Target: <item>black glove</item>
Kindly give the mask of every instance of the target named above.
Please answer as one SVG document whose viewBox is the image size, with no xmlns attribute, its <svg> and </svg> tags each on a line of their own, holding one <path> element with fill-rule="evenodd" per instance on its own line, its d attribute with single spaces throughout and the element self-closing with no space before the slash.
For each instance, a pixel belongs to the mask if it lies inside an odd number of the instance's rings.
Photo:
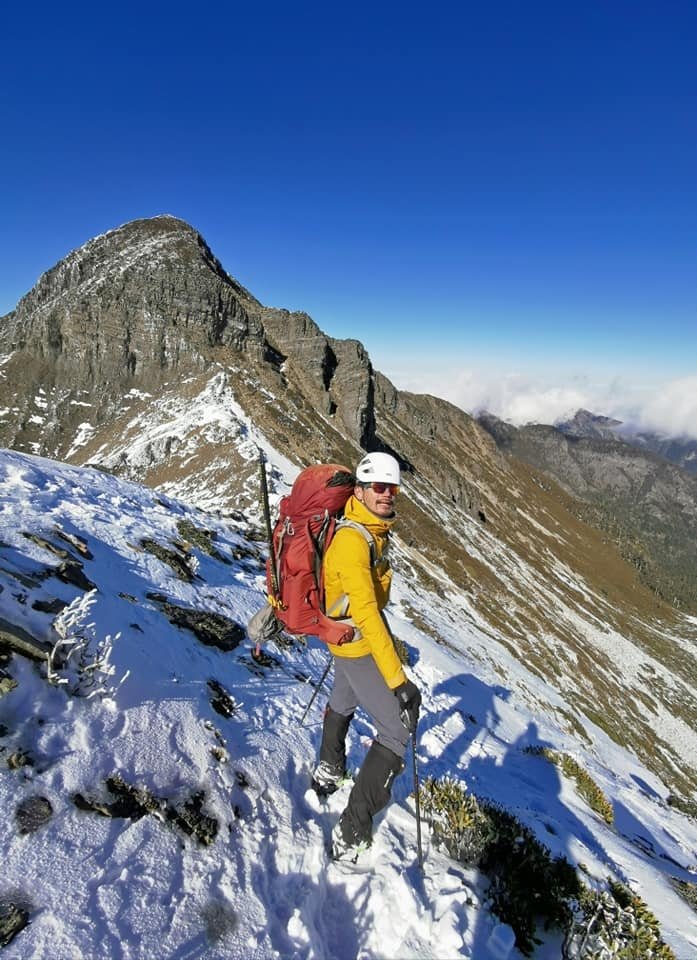
<svg viewBox="0 0 697 960">
<path fill-rule="evenodd" d="M 408 731 L 413 735 L 416 731 L 419 715 L 419 710 L 422 698 L 420 692 L 414 683 L 408 680 L 393 690 L 399 702 L 401 719 Z"/>
</svg>

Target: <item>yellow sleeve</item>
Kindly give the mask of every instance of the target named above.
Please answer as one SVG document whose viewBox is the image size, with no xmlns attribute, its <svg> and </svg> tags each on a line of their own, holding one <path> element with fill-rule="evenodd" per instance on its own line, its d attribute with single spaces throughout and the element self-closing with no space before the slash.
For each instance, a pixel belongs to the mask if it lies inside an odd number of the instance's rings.
<svg viewBox="0 0 697 960">
<path fill-rule="evenodd" d="M 389 687 L 393 689 L 407 680 L 389 632 L 382 617 L 378 604 L 371 562 L 370 547 L 361 534 L 348 528 L 338 533 L 333 544 L 334 552 L 333 560 L 343 592 L 349 597 L 349 615 L 360 630 L 381 673 Z"/>
</svg>

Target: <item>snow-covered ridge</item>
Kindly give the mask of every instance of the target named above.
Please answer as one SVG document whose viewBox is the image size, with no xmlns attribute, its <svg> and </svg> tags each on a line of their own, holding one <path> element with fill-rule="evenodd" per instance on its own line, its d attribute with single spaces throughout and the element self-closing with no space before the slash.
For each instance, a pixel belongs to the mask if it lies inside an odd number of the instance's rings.
<svg viewBox="0 0 697 960">
<path fill-rule="evenodd" d="M 44 640 L 52 637 L 55 615 L 34 608 L 37 600 L 58 599 L 85 613 L 81 626 L 98 641 L 111 636 L 113 673 L 107 694 L 88 699 L 48 685 L 42 669 L 17 656 L 5 669 L 19 684 L 0 698 L 0 862 L 0 898 L 25 904 L 33 921 L 2 951 L 5 957 L 178 958 L 303 958 L 315 960 L 468 957 L 492 960 L 496 918 L 489 912 L 481 877 L 435 850 L 425 824 L 425 876 L 418 877 L 409 770 L 396 781 L 395 802 L 380 820 L 366 873 L 327 863 L 323 845 L 341 808 L 341 796 L 320 811 L 305 790 L 319 738 L 322 693 L 305 728 L 297 725 L 312 688 L 297 678 L 319 679 L 327 654 L 319 647 L 272 651 L 278 666 L 251 670 L 247 641 L 226 652 L 200 643 L 190 631 L 170 624 L 158 599 L 220 615 L 242 624 L 264 599 L 259 547 L 245 539 L 245 521 L 222 520 L 155 491 L 100 473 L 4 451 L 0 455 L 0 615 Z M 425 694 L 418 753 L 421 776 L 451 774 L 479 795 L 496 799 L 536 831 L 553 852 L 585 864 L 592 877 L 621 877 L 647 901 L 679 959 L 697 954 L 697 919 L 671 887 L 669 878 L 696 879 L 697 825 L 666 805 L 667 787 L 583 717 L 592 742 L 583 744 L 538 705 L 565 706 L 560 694 L 531 674 L 474 623 L 453 622 L 434 596 L 398 570 L 390 622 L 413 653 L 412 675 Z M 202 792 L 203 811 L 219 824 L 214 841 L 206 847 L 157 816 L 110 819 L 77 807 L 75 794 L 108 803 L 107 776 L 144 787 L 173 807 Z M 553 770 L 540 779 L 538 761 L 523 751 L 534 744 L 568 752 L 587 768 L 614 806 L 615 828 L 609 828 Z M 93 559 L 79 558 L 97 591 L 86 610 L 83 590 L 52 577 L 27 585 L 38 570 L 58 564 L 58 558 L 22 533 L 36 533 L 59 544 L 55 531 L 83 539 Z M 173 569 L 142 546 L 148 540 L 170 548 L 182 539 L 183 521 L 211 532 L 219 559 L 189 544 L 191 583 L 177 578 Z M 52 807 L 49 820 L 33 832 L 20 834 L 15 816 L 21 803 L 42 796 Z M 359 715 L 350 743 L 350 763 L 358 766 L 372 733 L 368 719 Z M 225 687 L 234 703 L 226 717 L 212 708 L 211 679 Z M 536 952 L 538 960 L 559 958 L 559 940 L 551 933 Z M 411 610 L 436 627 L 446 645 L 437 644 L 416 627 Z M 34 764 L 8 769 L 6 758 L 25 750 Z M 538 707 L 531 711 L 518 691 L 525 687 Z"/>
<path fill-rule="evenodd" d="M 664 741 L 654 753 L 663 764 L 663 750 L 687 773 L 696 766 L 697 750 L 684 752 L 681 747 L 693 737 L 673 734 L 685 730 L 685 720 L 674 717 L 676 703 L 688 703 L 697 693 L 689 665 L 697 660 L 687 640 L 684 667 L 671 682 L 663 666 L 658 672 L 666 681 L 656 690 L 653 667 L 658 658 L 638 641 L 637 634 L 652 635 L 650 624 L 624 633 L 616 625 L 618 610 L 601 591 L 602 581 L 590 581 L 570 566 L 576 548 L 570 531 L 536 503 L 535 516 L 518 501 L 516 486 L 507 486 L 516 527 L 516 543 L 501 540 L 499 525 L 483 524 L 456 506 L 443 501 L 421 477 L 406 475 L 404 494 L 448 531 L 444 549 L 458 548 L 487 571 L 493 587 L 473 577 L 465 586 L 446 574 L 437 557 L 428 560 L 429 541 L 403 552 L 412 566 L 415 580 L 423 575 L 442 584 L 451 610 L 464 611 L 485 636 L 495 636 L 504 649 L 515 649 L 521 662 L 537 661 L 537 670 L 568 663 L 568 669 L 551 671 L 565 695 L 585 704 L 593 703 L 593 684 L 601 683 L 641 750 L 657 736 Z M 289 451 L 278 453 L 260 428 L 264 411 L 286 403 L 282 414 L 295 430 L 297 417 L 283 395 L 274 393 L 250 370 L 219 367 L 210 373 L 167 384 L 157 397 L 127 395 L 114 431 L 77 431 L 71 448 L 84 460 L 136 480 L 145 480 L 170 494 L 210 511 L 240 507 L 259 510 L 257 452 L 264 450 L 271 463 L 272 501 L 286 492 L 299 467 Z M 500 604 L 503 622 L 496 626 L 492 621 L 491 602 Z M 659 696 L 655 714 L 649 718 L 641 705 Z M 243 387 L 255 396 L 255 407 L 243 402 Z M 321 420 L 325 436 L 334 429 L 328 417 Z M 665 644 L 680 642 L 681 634 L 675 630 Z M 632 702 L 639 705 L 639 720 L 633 721 Z M 622 699 L 614 695 L 619 683 L 625 685 Z M 523 633 L 518 625 L 521 617 L 529 626 Z M 579 658 L 586 663 L 585 675 L 579 672 Z M 586 655 L 590 650 L 598 652 L 591 662 Z M 628 656 L 626 669 L 619 652 Z M 639 728 L 650 721 L 650 731 Z"/>
</svg>

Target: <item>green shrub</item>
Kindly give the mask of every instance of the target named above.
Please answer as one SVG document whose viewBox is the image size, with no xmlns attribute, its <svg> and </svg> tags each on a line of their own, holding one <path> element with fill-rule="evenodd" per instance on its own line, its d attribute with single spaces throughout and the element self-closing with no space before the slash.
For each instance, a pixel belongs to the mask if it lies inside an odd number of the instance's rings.
<svg viewBox="0 0 697 960">
<path fill-rule="evenodd" d="M 542 918 L 546 930 L 550 927 L 565 928 L 570 918 L 569 900 L 578 892 L 579 882 L 575 870 L 563 856 L 552 858 L 549 850 L 532 833 L 507 811 L 487 803 L 485 808 L 496 828 L 495 840 L 487 847 L 479 865 L 489 878 L 493 912 L 514 929 L 518 948 L 528 956 L 534 948 L 536 923 Z"/>
<path fill-rule="evenodd" d="M 560 929 L 565 933 L 564 956 L 579 960 L 675 960 L 673 952 L 661 939 L 658 922 L 645 903 L 627 887 L 609 879 L 605 891 L 592 890 L 582 882 L 575 868 L 562 855 L 555 859 L 530 829 L 497 804 L 477 798 L 455 780 L 429 778 L 420 787 L 420 799 L 424 814 L 431 822 L 433 835 L 454 859 L 478 867 L 487 878 L 491 910 L 515 931 L 517 948 L 528 957 L 535 950 L 537 924 Z M 680 883 L 680 892 L 694 908 L 697 885 Z"/>
<path fill-rule="evenodd" d="M 678 810 L 684 814 L 692 818 L 697 820 L 697 802 L 679 797 L 672 794 L 668 796 L 667 801 L 668 805 Z"/>
<path fill-rule="evenodd" d="M 525 752 L 537 756 L 542 756 L 559 767 L 566 776 L 576 782 L 578 792 L 594 811 L 600 815 L 604 821 L 610 825 L 614 822 L 614 812 L 611 804 L 598 786 L 588 773 L 568 754 L 558 752 L 546 747 L 527 747 Z"/>
<path fill-rule="evenodd" d="M 608 878 L 608 889 L 601 891 L 584 888 L 573 910 L 572 921 L 567 931 L 564 946 L 564 956 L 588 960 L 676 960 L 674 953 L 661 939 L 658 922 L 643 900 L 622 884 Z"/>
<path fill-rule="evenodd" d="M 459 783 L 448 778 L 440 780 L 429 778 L 421 784 L 420 797 L 424 815 L 430 820 L 434 835 L 453 858 L 468 864 L 478 864 L 480 857 L 494 836 L 494 827 L 490 819 L 481 809 L 474 795 L 467 793 Z"/>
<path fill-rule="evenodd" d="M 693 911 L 697 912 L 697 883 L 672 879 L 671 883 L 678 894 L 686 901 Z"/>
<path fill-rule="evenodd" d="M 549 850 L 540 843 L 531 831 L 510 814 L 491 802 L 478 800 L 455 781 L 448 779 L 437 781 L 429 778 L 422 786 L 420 795 L 425 815 L 431 819 L 434 835 L 454 858 L 466 863 L 478 865 L 488 879 L 492 910 L 504 922 L 510 925 L 516 934 L 516 944 L 523 953 L 530 955 L 534 948 L 536 923 L 542 918 L 545 927 L 556 926 L 564 928 L 570 917 L 569 899 L 575 896 L 580 888 L 574 869 L 563 857 L 552 859 Z"/>
<path fill-rule="evenodd" d="M 398 657 L 402 665 L 409 666 L 410 664 L 410 657 L 408 649 L 405 643 L 396 635 L 392 634 L 393 644 Z"/>
</svg>

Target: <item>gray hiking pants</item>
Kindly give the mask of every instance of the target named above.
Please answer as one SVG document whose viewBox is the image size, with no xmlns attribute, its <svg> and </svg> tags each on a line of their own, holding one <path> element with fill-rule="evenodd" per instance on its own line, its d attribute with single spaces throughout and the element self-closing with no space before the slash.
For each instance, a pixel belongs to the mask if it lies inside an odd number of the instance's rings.
<svg viewBox="0 0 697 960">
<path fill-rule="evenodd" d="M 335 678 L 328 705 L 334 711 L 345 716 L 350 716 L 359 705 L 368 714 L 377 728 L 376 740 L 391 751 L 400 759 L 404 756 L 410 735 L 401 720 L 398 701 L 393 692 L 387 685 L 372 656 L 367 655 L 359 658 L 334 657 Z"/>
</svg>

